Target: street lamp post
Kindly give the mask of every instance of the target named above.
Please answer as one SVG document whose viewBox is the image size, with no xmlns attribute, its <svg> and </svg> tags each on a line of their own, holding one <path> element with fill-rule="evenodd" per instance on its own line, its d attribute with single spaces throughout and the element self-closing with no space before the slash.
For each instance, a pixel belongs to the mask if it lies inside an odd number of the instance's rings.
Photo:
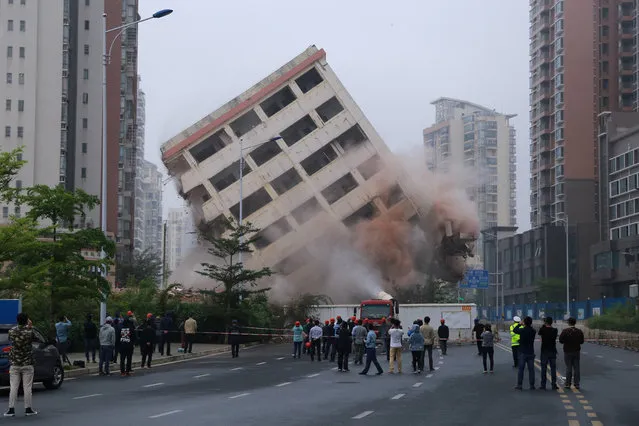
<svg viewBox="0 0 639 426">
<path fill-rule="evenodd" d="M 109 29 L 106 28 L 107 22 L 106 23 L 107 14 L 103 13 L 102 18 L 103 34 L 102 67 L 103 71 L 102 76 L 102 155 L 102 171 L 101 194 L 101 229 L 106 235 L 107 229 L 107 150 L 107 69 L 114 44 L 117 39 L 127 28 L 148 20 L 161 18 L 170 14 L 174 11 L 170 9 L 163 9 L 154 13 L 152 16 Z M 100 323 L 103 324 L 106 317 L 106 303 L 104 296 L 100 306 Z M 107 33 L 119 30 L 113 39 L 107 52 Z M 100 257 L 105 258 L 107 254 L 102 249 Z M 102 274 L 106 278 L 106 266 L 103 266 Z"/>
<path fill-rule="evenodd" d="M 494 275 L 496 279 L 495 287 L 496 293 L 495 297 L 496 303 L 495 307 L 496 311 L 497 319 L 497 324 L 499 327 L 500 320 L 504 310 L 505 312 L 504 303 L 504 290 L 500 270 L 499 253 L 498 244 L 499 240 L 497 232 L 494 233 L 482 231 L 482 234 L 491 238 L 494 242 L 495 267 L 495 271 Z M 500 304 L 500 300 L 499 289 L 500 285 L 502 286 L 501 293 L 501 307 Z"/>
<path fill-rule="evenodd" d="M 555 218 L 555 221 L 558 222 L 563 223 L 565 228 L 565 241 L 566 281 L 566 319 L 570 317 L 570 269 L 569 246 L 569 223 L 567 214 L 564 214 L 564 218 Z"/>
</svg>

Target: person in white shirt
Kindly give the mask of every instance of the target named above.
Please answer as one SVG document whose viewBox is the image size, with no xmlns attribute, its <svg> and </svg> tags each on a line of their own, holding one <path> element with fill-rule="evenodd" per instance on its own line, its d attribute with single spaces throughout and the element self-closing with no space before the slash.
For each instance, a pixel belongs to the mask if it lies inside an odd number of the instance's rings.
<svg viewBox="0 0 639 426">
<path fill-rule="evenodd" d="M 323 331 L 319 324 L 319 320 L 315 320 L 314 325 L 309 332 L 309 341 L 311 345 L 310 350 L 311 357 L 311 361 L 314 361 L 315 356 L 317 355 L 317 361 L 320 362 L 321 360 L 321 347 L 322 341 Z"/>
<path fill-rule="evenodd" d="M 389 373 L 392 374 L 394 373 L 394 366 L 396 360 L 397 362 L 398 373 L 402 374 L 402 338 L 404 331 L 400 328 L 401 324 L 399 320 L 393 320 L 391 327 L 389 331 L 390 339 L 390 360 Z"/>
</svg>

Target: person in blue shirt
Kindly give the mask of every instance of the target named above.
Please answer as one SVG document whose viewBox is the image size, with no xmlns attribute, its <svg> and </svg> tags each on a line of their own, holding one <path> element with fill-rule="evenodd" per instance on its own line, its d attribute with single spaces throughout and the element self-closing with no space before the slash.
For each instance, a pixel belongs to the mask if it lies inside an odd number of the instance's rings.
<svg viewBox="0 0 639 426">
<path fill-rule="evenodd" d="M 377 375 L 381 375 L 383 371 L 376 357 L 376 342 L 377 336 L 375 332 L 372 328 L 372 324 L 367 324 L 368 331 L 365 342 L 366 360 L 366 364 L 364 370 L 358 374 L 365 375 L 368 373 L 371 363 L 374 364 L 378 371 Z"/>
<path fill-rule="evenodd" d="M 300 322 L 296 321 L 294 326 L 292 330 L 293 334 L 293 341 L 294 345 L 293 354 L 293 358 L 301 359 L 301 354 L 302 344 L 304 339 L 303 332 L 303 328 Z"/>
<path fill-rule="evenodd" d="M 56 339 L 59 353 L 62 359 L 62 363 L 66 362 L 70 365 L 72 365 L 67 355 L 68 348 L 69 344 L 69 331 L 72 324 L 65 316 L 60 316 L 58 321 L 55 325 L 56 333 Z"/>
</svg>

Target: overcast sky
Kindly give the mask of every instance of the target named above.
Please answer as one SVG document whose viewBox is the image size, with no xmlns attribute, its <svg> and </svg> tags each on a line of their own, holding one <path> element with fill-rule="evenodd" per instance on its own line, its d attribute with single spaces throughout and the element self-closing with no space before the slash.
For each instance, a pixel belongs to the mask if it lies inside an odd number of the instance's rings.
<svg viewBox="0 0 639 426">
<path fill-rule="evenodd" d="M 433 124 L 435 111 L 430 102 L 441 96 L 459 98 L 519 116 L 513 120 L 518 136 L 517 192 L 518 224 L 520 232 L 529 228 L 528 61 L 528 2 L 521 0 L 404 0 L 396 3 L 378 0 L 326 0 L 322 2 L 305 2 L 297 0 L 140 0 L 140 16 L 145 17 L 162 8 L 175 9 L 171 16 L 141 24 L 139 34 L 139 71 L 146 96 L 146 158 L 160 166 L 159 146 L 165 141 L 245 90 L 313 44 L 326 50 L 328 62 L 390 148 L 396 151 L 422 142 L 422 129 Z M 166 206 L 179 207 L 181 203 L 172 186 L 167 184 L 165 192 Z"/>
</svg>

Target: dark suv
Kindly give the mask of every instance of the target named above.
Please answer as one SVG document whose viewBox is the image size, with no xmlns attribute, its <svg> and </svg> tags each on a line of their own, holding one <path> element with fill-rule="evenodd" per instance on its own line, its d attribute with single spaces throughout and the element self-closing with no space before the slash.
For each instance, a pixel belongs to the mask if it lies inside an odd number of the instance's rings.
<svg viewBox="0 0 639 426">
<path fill-rule="evenodd" d="M 53 341 L 48 341 L 40 331 L 34 328 L 33 354 L 35 362 L 34 369 L 34 382 L 41 382 L 48 389 L 58 389 L 62 384 L 64 380 L 64 370 L 61 363 L 58 351 Z M 9 386 L 9 376 L 10 362 L 8 358 L 11 347 L 11 344 L 8 338 L 8 332 L 12 326 L 0 325 L 0 386 Z"/>
</svg>

